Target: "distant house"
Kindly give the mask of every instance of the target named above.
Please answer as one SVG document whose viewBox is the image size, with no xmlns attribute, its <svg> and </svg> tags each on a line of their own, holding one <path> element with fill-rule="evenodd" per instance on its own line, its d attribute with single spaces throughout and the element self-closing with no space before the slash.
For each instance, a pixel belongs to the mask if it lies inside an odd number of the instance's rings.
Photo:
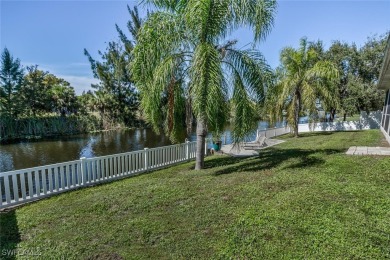
<svg viewBox="0 0 390 260">
<path fill-rule="evenodd" d="M 385 136 L 388 142 L 390 143 L 390 35 L 389 35 L 385 52 L 384 60 L 380 75 L 378 84 L 378 88 L 381 89 L 386 90 L 386 96 L 384 105 L 383 110 L 381 124 L 381 129 Z"/>
</svg>

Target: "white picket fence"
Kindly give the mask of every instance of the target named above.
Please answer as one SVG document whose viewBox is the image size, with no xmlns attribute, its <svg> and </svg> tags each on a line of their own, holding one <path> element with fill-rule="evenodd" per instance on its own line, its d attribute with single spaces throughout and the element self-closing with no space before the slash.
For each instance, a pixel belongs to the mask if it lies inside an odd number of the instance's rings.
<svg viewBox="0 0 390 260">
<path fill-rule="evenodd" d="M 166 167 L 181 162 L 190 160 L 196 158 L 196 142 L 188 142 L 181 144 L 143 150 L 92 158 L 82 158 L 78 160 L 50 165 L 12 171 L 0 173 L 0 209 L 20 204 L 78 188 L 122 178 L 157 169 Z"/>
</svg>

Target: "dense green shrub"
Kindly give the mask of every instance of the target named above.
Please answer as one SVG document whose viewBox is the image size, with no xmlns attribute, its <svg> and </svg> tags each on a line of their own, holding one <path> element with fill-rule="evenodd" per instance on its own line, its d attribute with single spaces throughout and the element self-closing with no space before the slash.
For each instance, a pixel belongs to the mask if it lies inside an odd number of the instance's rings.
<svg viewBox="0 0 390 260">
<path fill-rule="evenodd" d="M 9 141 L 17 139 L 25 139 L 45 137 L 50 136 L 67 135 L 84 133 L 102 130 L 101 120 L 99 120 L 95 115 L 83 115 L 77 116 L 73 115 L 66 117 L 56 116 L 36 117 L 20 118 L 16 119 L 9 117 L 0 117 L 0 142 Z"/>
</svg>

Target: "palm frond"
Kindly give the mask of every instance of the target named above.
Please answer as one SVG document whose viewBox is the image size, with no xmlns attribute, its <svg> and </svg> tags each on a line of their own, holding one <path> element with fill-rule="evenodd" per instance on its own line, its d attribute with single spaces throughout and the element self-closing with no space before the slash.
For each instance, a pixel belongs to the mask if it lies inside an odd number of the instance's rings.
<svg viewBox="0 0 390 260">
<path fill-rule="evenodd" d="M 264 98 L 264 93 L 267 88 L 272 85 L 274 78 L 273 72 L 269 66 L 266 62 L 264 57 L 260 52 L 253 50 L 247 50 L 243 51 L 230 48 L 227 51 L 225 59 L 226 63 L 231 71 L 239 74 L 242 79 L 244 85 L 249 93 L 249 97 L 255 102 L 261 102 Z"/>
<path fill-rule="evenodd" d="M 185 19 L 187 28 L 191 31 L 200 42 L 207 42 L 217 44 L 218 40 L 225 37 L 228 29 L 229 21 L 229 1 L 201 0 L 189 0 L 183 15 L 184 15 Z"/>
<path fill-rule="evenodd" d="M 191 98 L 193 102 L 193 109 L 197 118 L 205 117 L 209 126 L 219 130 L 222 128 L 226 121 L 227 107 L 227 92 L 223 87 L 223 75 L 220 63 L 219 53 L 213 45 L 206 43 L 199 44 L 194 53 L 193 61 L 191 65 L 190 78 L 190 82 Z"/>
<path fill-rule="evenodd" d="M 254 36 L 254 41 L 258 42 L 265 39 L 265 38 L 270 32 L 273 26 L 274 18 L 276 11 L 277 4 L 276 0 L 229 0 L 231 9 L 232 20 L 231 18 L 233 28 L 237 28 L 243 25 L 248 25 L 253 28 Z"/>
<path fill-rule="evenodd" d="M 244 139 L 251 131 L 255 130 L 257 126 L 257 122 L 256 117 L 259 115 L 255 109 L 257 105 L 252 101 L 247 92 L 244 83 L 240 74 L 234 71 L 233 78 L 234 84 L 234 88 L 232 100 L 233 106 L 233 139 L 234 143 L 238 143 L 244 141 Z"/>
</svg>

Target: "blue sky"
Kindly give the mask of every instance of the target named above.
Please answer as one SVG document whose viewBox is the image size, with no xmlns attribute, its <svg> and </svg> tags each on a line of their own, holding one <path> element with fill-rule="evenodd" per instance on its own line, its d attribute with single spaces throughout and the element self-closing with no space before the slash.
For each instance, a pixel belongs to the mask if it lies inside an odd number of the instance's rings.
<svg viewBox="0 0 390 260">
<path fill-rule="evenodd" d="M 90 88 L 90 84 L 97 81 L 93 78 L 87 58 L 83 54 L 83 49 L 87 48 L 93 57 L 98 57 L 97 50 L 104 50 L 107 42 L 118 39 L 115 27 L 116 22 L 122 29 L 126 29 L 126 24 L 129 18 L 126 5 L 134 6 L 140 1 L 110 1 L 90 0 L 48 1 L 26 0 L 22 1 L 14 0 L 0 0 L 0 46 L 2 51 L 5 46 L 9 49 L 13 56 L 19 58 L 24 66 L 36 64 L 41 68 L 64 78 L 74 86 L 78 94 Z M 281 49 L 286 46 L 297 47 L 301 37 L 307 36 L 309 40 L 322 40 L 327 49 L 333 40 L 340 40 L 350 43 L 355 42 L 358 46 L 362 46 L 368 37 L 385 33 L 390 30 L 390 0 L 374 1 L 319 1 L 315 0 L 311 1 L 283 0 L 278 2 L 278 9 L 273 30 L 264 42 L 258 46 L 272 67 L 276 67 L 279 63 L 279 54 Z M 239 46 L 244 46 L 252 41 L 252 35 L 250 31 L 243 29 L 236 32 L 229 38 L 239 39 Z M 145 8 L 142 4 L 139 8 L 141 13 L 145 13 Z"/>
</svg>

